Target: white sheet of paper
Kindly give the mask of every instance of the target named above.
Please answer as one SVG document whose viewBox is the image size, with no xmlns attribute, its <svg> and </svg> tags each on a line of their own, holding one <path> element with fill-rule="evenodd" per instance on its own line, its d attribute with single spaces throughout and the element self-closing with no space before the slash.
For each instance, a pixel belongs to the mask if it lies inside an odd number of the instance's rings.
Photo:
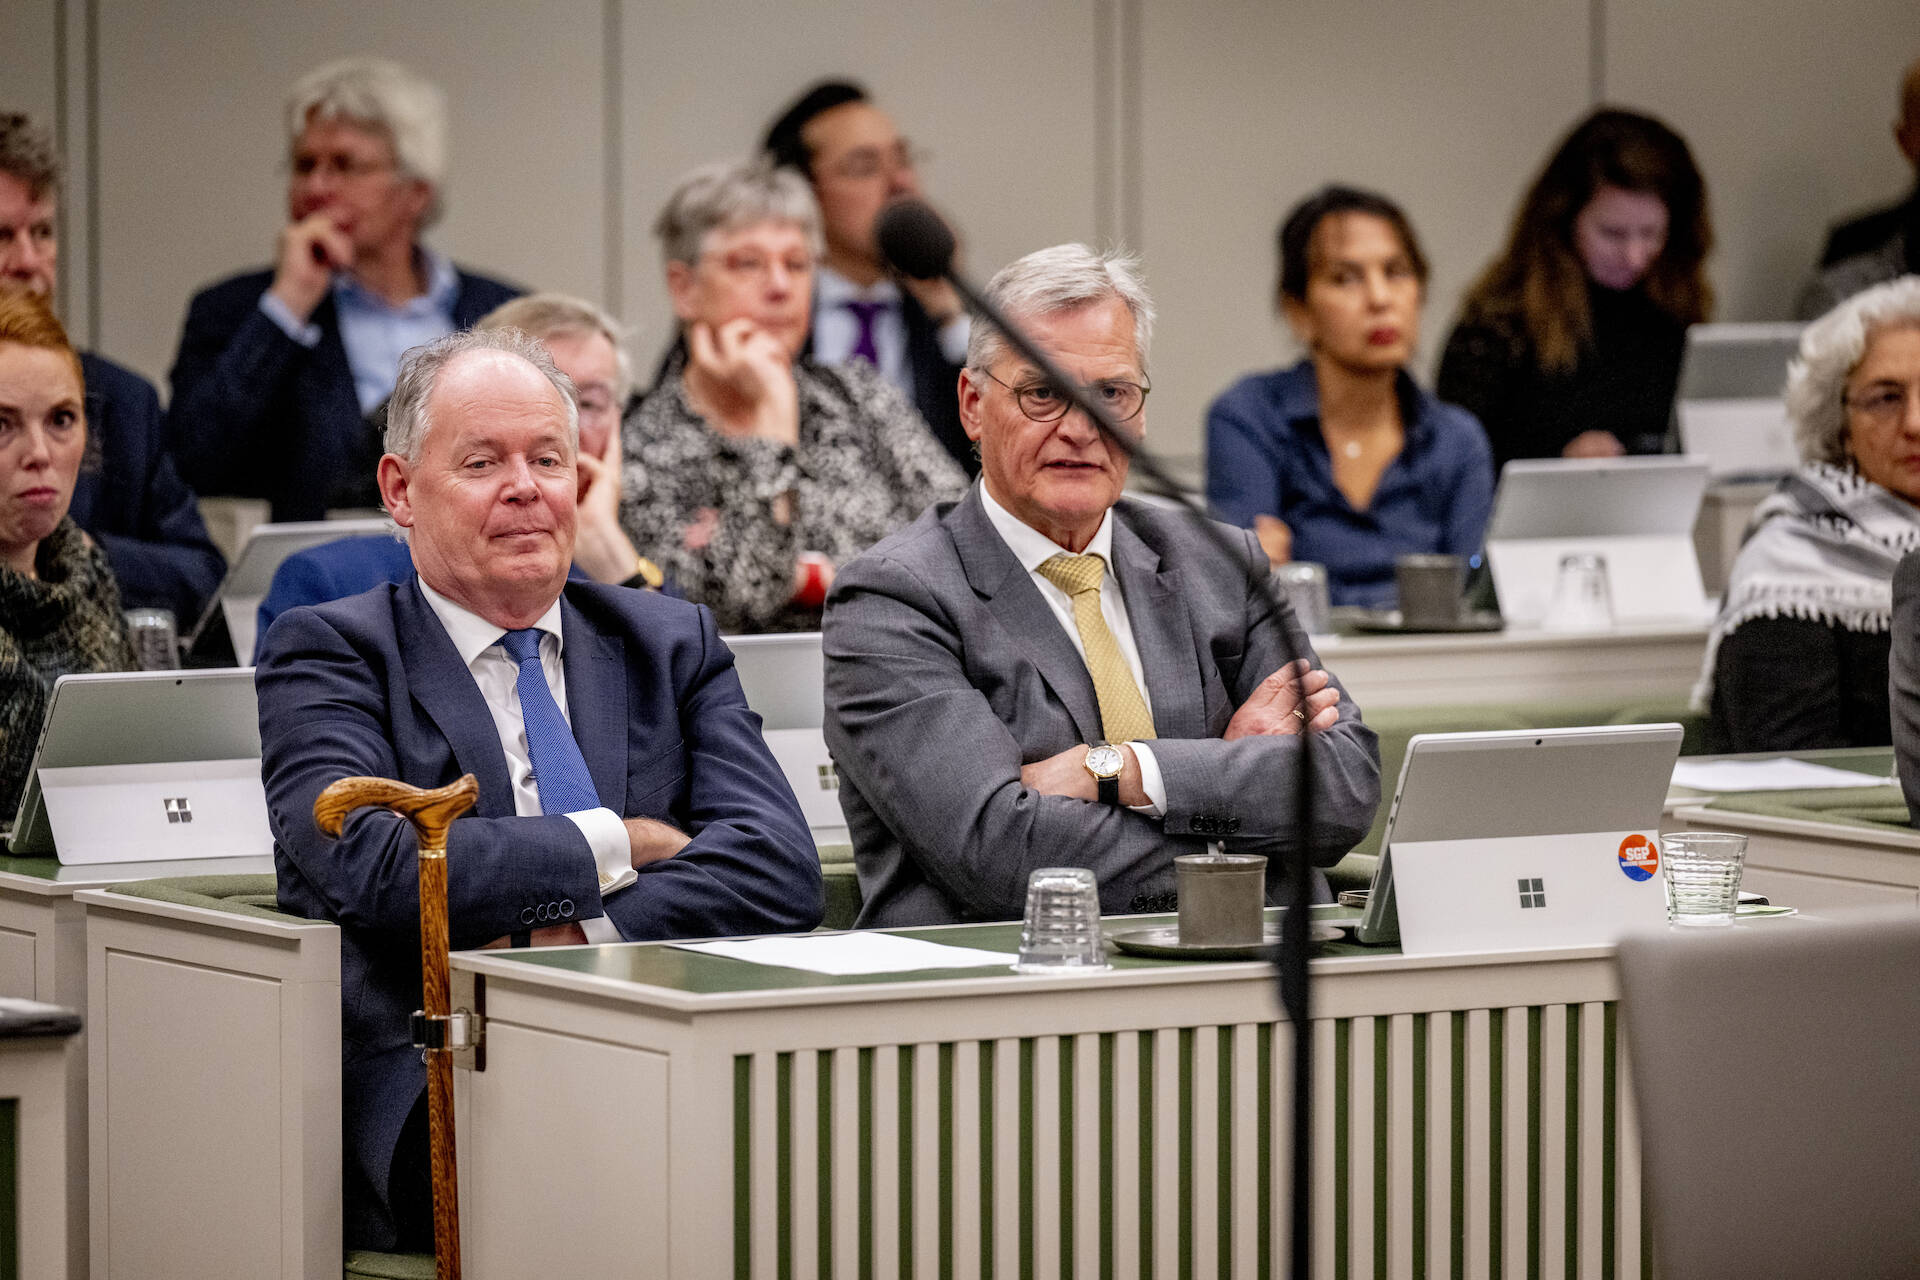
<svg viewBox="0 0 1920 1280">
<path fill-rule="evenodd" d="M 762 964 L 840 976 L 1010 965 L 1018 958 L 1013 954 L 946 945 L 891 934 L 857 932 L 842 934 L 781 936 L 675 944 L 682 949 L 720 955 Z"/>
<path fill-rule="evenodd" d="M 1673 784 L 1699 790 L 1729 792 L 1852 788 L 1893 784 L 1897 779 L 1879 777 L 1783 757 L 1756 761 L 1695 761 L 1684 759 L 1677 761 L 1672 778 Z"/>
</svg>

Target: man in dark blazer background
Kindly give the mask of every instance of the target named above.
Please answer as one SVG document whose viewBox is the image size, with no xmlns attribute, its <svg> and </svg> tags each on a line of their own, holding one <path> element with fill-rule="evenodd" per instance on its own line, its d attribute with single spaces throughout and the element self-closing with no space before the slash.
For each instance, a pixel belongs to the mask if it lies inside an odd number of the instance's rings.
<svg viewBox="0 0 1920 1280">
<path fill-rule="evenodd" d="M 970 319 L 950 282 L 895 280 L 887 270 L 873 234 L 878 215 L 891 199 L 921 194 L 912 148 L 860 85 L 845 81 L 824 81 L 807 90 L 770 128 L 762 146 L 776 165 L 795 169 L 809 179 L 820 207 L 826 251 L 816 270 L 810 352 L 828 365 L 864 357 L 907 394 L 933 433 L 969 474 L 978 474 L 979 462 L 959 420 L 955 390 L 970 332 Z"/>
<path fill-rule="evenodd" d="M 323 837 L 311 816 L 314 797 L 337 778 L 370 774 L 435 788 L 471 771 L 480 780 L 477 810 L 452 824 L 448 844 L 449 910 L 454 948 L 715 936 L 813 928 L 823 914 L 818 855 L 794 796 L 768 750 L 707 610 L 651 592 L 567 580 L 575 524 L 577 423 L 570 385 L 538 342 L 514 330 L 455 334 L 412 353 L 400 369 L 379 469 L 380 493 L 408 538 L 417 576 L 342 600 L 288 611 L 270 628 L 256 669 L 264 774 L 282 907 L 340 925 L 347 1239 L 358 1248 L 424 1248 L 430 1237 L 423 1066 L 410 1044 L 409 1015 L 421 1002 L 414 834 L 393 814 L 368 809 L 350 818 L 338 842 Z"/>
<path fill-rule="evenodd" d="M 207 534 L 193 494 L 181 480 L 166 446 L 158 394 L 148 380 L 92 351 L 81 351 L 90 441 L 87 462 L 77 479 L 69 515 L 107 554 L 122 600 L 128 607 L 155 606 L 173 610 L 182 633 L 190 628 L 224 576 L 225 562 Z M 50 136 L 22 114 L 0 112 L 0 287 L 17 288 L 51 299 L 57 292 L 58 239 L 57 218 L 62 169 Z"/>
<path fill-rule="evenodd" d="M 1104 912 L 1166 910 L 1173 904 L 1174 858 L 1221 840 L 1230 851 L 1278 855 L 1304 841 L 1317 865 L 1334 863 L 1368 830 L 1380 794 L 1377 742 L 1340 686 L 1322 669 L 1289 609 L 1270 612 L 1255 587 L 1268 562 L 1248 532 L 1232 530 L 1240 553 L 1223 558 L 1183 514 L 1120 499 L 1128 460 L 985 325 L 975 331 L 958 399 L 962 421 L 982 452 L 982 480 L 960 502 L 940 505 L 842 568 L 829 597 L 824 625 L 826 736 L 836 763 L 863 896 L 862 927 L 1018 918 L 1032 869 L 1061 864 L 1094 869 Z M 1152 307 L 1129 261 L 1068 244 L 1029 255 L 995 275 L 987 294 L 1121 422 L 1142 431 Z M 1310 732 L 1311 830 L 1294 828 L 1300 753 Z M 1278 892 L 1282 867 L 1269 863 L 1269 891 Z"/>
<path fill-rule="evenodd" d="M 287 107 L 290 159 L 287 226 L 280 233 L 276 264 L 214 284 L 191 300 L 171 375 L 170 441 L 186 479 L 202 494 L 266 498 L 275 521 L 319 519 L 329 508 L 374 506 L 373 471 L 380 452 L 379 431 L 366 419 L 391 392 L 401 351 L 472 324 L 520 290 L 463 269 L 420 243 L 419 235 L 439 217 L 446 162 L 445 104 L 439 89 L 404 67 L 379 59 L 355 58 L 321 67 L 294 85 Z"/>
</svg>

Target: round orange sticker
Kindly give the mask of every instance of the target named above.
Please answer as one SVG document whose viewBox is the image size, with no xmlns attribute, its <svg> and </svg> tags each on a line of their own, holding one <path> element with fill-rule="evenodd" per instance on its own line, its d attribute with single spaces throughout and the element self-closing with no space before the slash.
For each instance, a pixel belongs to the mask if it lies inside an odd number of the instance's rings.
<svg viewBox="0 0 1920 1280">
<path fill-rule="evenodd" d="M 1646 881 L 1659 872 L 1659 855 L 1657 846 L 1645 836 L 1635 833 L 1626 837 L 1619 846 L 1618 857 L 1622 871 L 1630 879 L 1636 881 Z"/>
</svg>

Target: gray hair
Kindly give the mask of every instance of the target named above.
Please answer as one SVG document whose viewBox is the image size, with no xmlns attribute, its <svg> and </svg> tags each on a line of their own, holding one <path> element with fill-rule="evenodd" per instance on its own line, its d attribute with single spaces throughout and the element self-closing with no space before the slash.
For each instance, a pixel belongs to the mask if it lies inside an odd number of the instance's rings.
<svg viewBox="0 0 1920 1280">
<path fill-rule="evenodd" d="M 442 210 L 441 194 L 447 171 L 447 115 L 444 95 L 435 84 L 405 66 L 391 60 L 362 56 L 333 61 L 306 74 L 291 88 L 286 105 L 289 143 L 296 142 L 311 120 L 337 120 L 386 134 L 392 144 L 400 173 L 428 184 L 434 191 L 421 225 L 435 223 Z"/>
<path fill-rule="evenodd" d="M 1115 298 L 1123 301 L 1134 322 L 1137 363 L 1145 374 L 1155 312 L 1134 256 L 1120 250 L 1095 251 L 1081 243 L 1069 243 L 1034 251 L 1001 269 L 988 281 L 985 298 L 1012 319 L 1037 319 Z M 984 370 L 1001 357 L 1006 345 L 1000 331 L 983 321 L 972 326 L 967 355 L 967 367 Z"/>
<path fill-rule="evenodd" d="M 394 390 L 389 401 L 383 444 L 385 452 L 403 457 L 410 463 L 417 463 L 432 425 L 429 413 L 430 400 L 441 373 L 459 357 L 474 351 L 495 351 L 522 358 L 542 374 L 560 394 L 566 407 L 570 445 L 578 450 L 578 418 L 577 395 L 572 381 L 558 369 L 544 343 L 517 328 L 459 330 L 435 341 L 411 348 L 403 354 Z"/>
<path fill-rule="evenodd" d="M 1785 397 L 1788 413 L 1802 461 L 1845 464 L 1850 456 L 1846 442 L 1847 419 L 1843 402 L 1845 383 L 1865 355 L 1869 342 L 1879 330 L 1920 326 L 1920 276 L 1906 275 L 1855 294 L 1809 325 L 1802 336 L 1798 356 L 1790 363 Z"/>
<path fill-rule="evenodd" d="M 693 265 L 703 251 L 706 238 L 715 231 L 741 229 L 767 221 L 787 222 L 799 225 L 816 257 L 824 251 L 818 204 L 806 179 L 792 170 L 774 169 L 765 160 L 752 162 L 721 162 L 705 165 L 680 179 L 652 228 L 661 243 L 664 261 Z"/>
<path fill-rule="evenodd" d="M 630 359 L 625 344 L 629 335 L 625 328 L 605 311 L 584 299 L 555 292 L 544 292 L 518 297 L 500 305 L 481 319 L 475 327 L 484 330 L 515 328 L 543 341 L 556 337 L 600 335 L 612 345 L 616 357 L 617 383 L 614 389 L 617 403 L 623 406 L 632 389 L 633 382 Z"/>
<path fill-rule="evenodd" d="M 61 165 L 51 135 L 23 113 L 0 112 L 0 172 L 10 175 L 26 187 L 30 199 L 37 200 L 49 194 L 58 195 L 61 182 Z"/>
</svg>

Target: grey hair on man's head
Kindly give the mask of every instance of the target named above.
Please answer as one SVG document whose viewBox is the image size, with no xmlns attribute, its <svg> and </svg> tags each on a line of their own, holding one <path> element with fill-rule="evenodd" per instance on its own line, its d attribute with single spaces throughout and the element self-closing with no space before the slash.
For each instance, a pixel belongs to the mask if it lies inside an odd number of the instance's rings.
<svg viewBox="0 0 1920 1280">
<path fill-rule="evenodd" d="M 818 206 L 806 179 L 793 170 L 772 168 L 765 160 L 746 162 L 717 162 L 698 168 L 678 181 L 652 228 L 661 243 L 664 261 L 693 265 L 704 250 L 706 237 L 716 231 L 741 229 L 766 221 L 787 222 L 800 226 L 816 256 L 824 251 Z"/>
<path fill-rule="evenodd" d="M 30 199 L 38 200 L 49 194 L 58 195 L 61 179 L 60 161 L 50 133 L 22 113 L 0 111 L 0 172 L 9 175 L 26 187 Z"/>
<path fill-rule="evenodd" d="M 601 335 L 613 346 L 617 368 L 616 403 L 624 404 L 633 387 L 631 364 L 625 345 L 628 337 L 627 330 L 607 312 L 587 300 L 555 292 L 542 292 L 514 298 L 496 308 L 481 319 L 474 327 L 488 330 L 506 327 L 518 329 L 543 341 L 556 337 Z"/>
<path fill-rule="evenodd" d="M 441 372 L 461 357 L 471 352 L 491 351 L 519 357 L 529 363 L 556 388 L 566 407 L 569 444 L 578 451 L 578 398 L 572 381 L 558 369 L 543 341 L 519 329 L 506 327 L 458 331 L 429 343 L 411 348 L 402 355 L 394 390 L 389 401 L 383 445 L 385 452 L 405 458 L 410 463 L 418 462 L 431 426 L 430 402 Z"/>
<path fill-rule="evenodd" d="M 1069 243 L 1037 250 L 1000 269 L 988 283 L 984 296 L 1002 312 L 1017 321 L 1037 319 L 1115 298 L 1124 302 L 1134 322 L 1136 353 L 1141 372 L 1145 374 L 1155 312 L 1140 272 L 1138 259 L 1123 250 L 1096 251 L 1081 243 Z M 1006 344 L 1000 332 L 989 323 L 972 325 L 966 366 L 986 371 L 1004 353 Z"/>
<path fill-rule="evenodd" d="M 1846 441 L 1847 421 L 1843 397 L 1847 379 L 1862 360 L 1873 336 L 1881 330 L 1920 326 L 1920 275 L 1906 275 L 1855 294 L 1809 325 L 1802 336 L 1798 356 L 1790 363 L 1785 401 L 1802 461 L 1844 464 L 1851 458 Z"/>
<path fill-rule="evenodd" d="M 358 56 L 330 62 L 304 75 L 290 90 L 286 106 L 289 143 L 294 143 L 313 120 L 340 121 L 387 134 L 401 175 L 428 183 L 434 193 L 421 225 L 430 225 L 440 217 L 447 166 L 447 114 L 444 94 L 435 84 L 400 63 L 376 57 Z"/>
</svg>

